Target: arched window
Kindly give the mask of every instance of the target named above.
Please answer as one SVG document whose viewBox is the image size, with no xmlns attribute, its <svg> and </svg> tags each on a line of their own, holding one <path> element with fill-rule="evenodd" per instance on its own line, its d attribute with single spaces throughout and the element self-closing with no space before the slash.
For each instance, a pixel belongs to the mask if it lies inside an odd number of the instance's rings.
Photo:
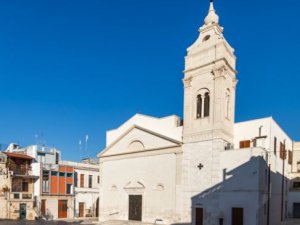
<svg viewBox="0 0 300 225">
<path fill-rule="evenodd" d="M 210 97 L 209 92 L 206 92 L 204 98 L 204 117 L 208 117 L 209 116 L 210 108 Z"/>
<path fill-rule="evenodd" d="M 202 114 L 202 96 L 199 94 L 197 97 L 197 119 L 200 118 L 201 118 Z"/>
<path fill-rule="evenodd" d="M 145 149 L 144 144 L 140 141 L 136 140 L 136 141 L 131 142 L 128 147 L 128 150 L 131 151 L 140 151 Z"/>
</svg>

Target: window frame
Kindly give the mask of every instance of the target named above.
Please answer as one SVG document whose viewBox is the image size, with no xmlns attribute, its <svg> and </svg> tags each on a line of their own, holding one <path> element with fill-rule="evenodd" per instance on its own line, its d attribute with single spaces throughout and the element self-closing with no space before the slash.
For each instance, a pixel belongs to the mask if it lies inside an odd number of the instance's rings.
<svg viewBox="0 0 300 225">
<path fill-rule="evenodd" d="M 88 182 L 89 180 L 88 185 L 89 188 L 93 188 L 93 175 L 89 175 L 88 178 L 89 179 Z"/>
<path fill-rule="evenodd" d="M 85 184 L 84 179 L 84 174 L 80 174 L 80 187 L 83 188 L 84 188 L 84 182 Z"/>
</svg>

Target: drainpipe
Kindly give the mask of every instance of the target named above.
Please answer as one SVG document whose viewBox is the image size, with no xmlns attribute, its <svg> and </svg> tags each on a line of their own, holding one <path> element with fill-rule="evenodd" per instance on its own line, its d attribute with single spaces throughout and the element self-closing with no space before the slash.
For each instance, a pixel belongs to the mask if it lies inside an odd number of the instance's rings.
<svg viewBox="0 0 300 225">
<path fill-rule="evenodd" d="M 268 181 L 268 195 L 267 210 L 267 225 L 270 225 L 270 199 L 271 183 L 271 164 L 269 164 L 269 168 Z"/>
<path fill-rule="evenodd" d="M 284 140 L 283 153 L 283 161 L 282 159 L 283 163 L 282 176 L 282 183 L 281 198 L 281 221 L 285 220 L 284 219 L 284 184 L 285 178 L 284 180 L 285 172 L 285 165 L 286 149 L 285 151 L 286 140 Z"/>
</svg>

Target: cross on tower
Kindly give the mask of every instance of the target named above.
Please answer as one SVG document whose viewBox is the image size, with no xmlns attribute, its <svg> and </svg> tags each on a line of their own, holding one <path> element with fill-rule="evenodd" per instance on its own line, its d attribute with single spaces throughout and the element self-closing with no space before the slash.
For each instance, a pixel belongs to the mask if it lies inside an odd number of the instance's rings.
<svg viewBox="0 0 300 225">
<path fill-rule="evenodd" d="M 199 169 L 200 170 L 204 167 L 201 163 L 197 166 Z"/>
</svg>

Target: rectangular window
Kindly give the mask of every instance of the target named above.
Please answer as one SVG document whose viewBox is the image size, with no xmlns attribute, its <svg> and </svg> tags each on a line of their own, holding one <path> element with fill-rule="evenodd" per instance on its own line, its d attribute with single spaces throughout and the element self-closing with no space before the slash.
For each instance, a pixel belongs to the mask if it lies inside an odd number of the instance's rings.
<svg viewBox="0 0 300 225">
<path fill-rule="evenodd" d="M 243 140 L 245 141 L 240 141 L 240 146 L 241 150 L 243 148 L 250 148 L 251 144 L 251 141 L 249 140 Z"/>
<path fill-rule="evenodd" d="M 28 190 L 28 182 L 22 182 L 22 192 L 28 192 L 29 188 Z"/>
<path fill-rule="evenodd" d="M 74 186 L 77 187 L 78 187 L 78 173 L 76 172 L 74 172 Z"/>
<path fill-rule="evenodd" d="M 293 188 L 296 189 L 300 189 L 300 182 L 298 181 L 294 181 L 293 184 Z"/>
<path fill-rule="evenodd" d="M 84 174 L 81 174 L 80 177 L 80 187 L 83 188 L 84 186 Z"/>
<path fill-rule="evenodd" d="M 292 151 L 288 151 L 288 164 L 292 165 L 293 159 L 293 152 Z"/>
<path fill-rule="evenodd" d="M 45 193 L 49 193 L 49 171 L 43 171 L 43 175 L 42 186 L 42 192 Z"/>
<path fill-rule="evenodd" d="M 100 176 L 98 176 L 97 178 L 97 182 L 99 185 L 100 181 Z"/>
<path fill-rule="evenodd" d="M 89 188 L 92 188 L 92 177 L 94 176 L 90 175 L 89 176 Z"/>
<path fill-rule="evenodd" d="M 51 176 L 57 176 L 58 172 L 54 171 L 52 171 L 51 174 Z"/>
<path fill-rule="evenodd" d="M 276 156 L 277 152 L 277 139 L 278 138 L 274 137 L 274 153 Z"/>
<path fill-rule="evenodd" d="M 55 154 L 55 158 L 56 164 L 59 164 L 59 153 L 56 152 Z"/>
<path fill-rule="evenodd" d="M 67 177 L 69 178 L 73 177 L 73 174 L 71 173 L 67 173 Z"/>
<path fill-rule="evenodd" d="M 232 208 L 232 225 L 243 225 L 244 223 L 244 209 L 242 208 Z"/>
<path fill-rule="evenodd" d="M 65 173 L 61 172 L 59 174 L 60 177 L 64 177 L 65 175 Z"/>
<path fill-rule="evenodd" d="M 67 188 L 67 194 L 72 194 L 71 190 L 72 186 L 71 184 L 67 184 L 66 190 Z"/>
<path fill-rule="evenodd" d="M 285 145 L 281 142 L 280 143 L 280 158 L 282 159 L 286 159 L 285 149 Z"/>
<path fill-rule="evenodd" d="M 20 199 L 20 194 L 18 193 L 14 193 L 13 198 L 16 199 Z"/>
</svg>

